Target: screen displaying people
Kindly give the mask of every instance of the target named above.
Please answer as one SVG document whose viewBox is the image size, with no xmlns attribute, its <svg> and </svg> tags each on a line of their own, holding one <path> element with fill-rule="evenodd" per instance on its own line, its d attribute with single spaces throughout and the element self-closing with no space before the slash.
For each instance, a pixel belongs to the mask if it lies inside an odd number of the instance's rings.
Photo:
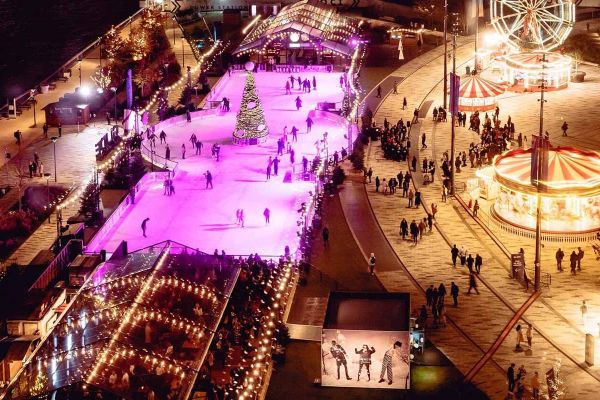
<svg viewBox="0 0 600 400">
<path fill-rule="evenodd" d="M 410 345 L 409 332 L 364 331 L 324 329 L 322 337 L 322 386 L 377 388 L 404 389 L 410 388 L 410 367 L 409 363 Z"/>
</svg>

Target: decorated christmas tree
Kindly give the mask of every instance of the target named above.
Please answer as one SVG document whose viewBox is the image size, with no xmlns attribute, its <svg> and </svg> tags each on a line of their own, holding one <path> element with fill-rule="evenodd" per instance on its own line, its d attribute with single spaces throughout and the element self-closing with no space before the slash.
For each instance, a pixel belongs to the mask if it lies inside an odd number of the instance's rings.
<svg viewBox="0 0 600 400">
<path fill-rule="evenodd" d="M 260 140 L 268 135 L 268 130 L 260 100 L 256 92 L 256 87 L 254 77 L 252 72 L 247 72 L 247 77 L 239 111 L 236 121 L 236 126 L 233 134 L 234 138 L 234 142 L 242 144 L 258 144 Z"/>
</svg>

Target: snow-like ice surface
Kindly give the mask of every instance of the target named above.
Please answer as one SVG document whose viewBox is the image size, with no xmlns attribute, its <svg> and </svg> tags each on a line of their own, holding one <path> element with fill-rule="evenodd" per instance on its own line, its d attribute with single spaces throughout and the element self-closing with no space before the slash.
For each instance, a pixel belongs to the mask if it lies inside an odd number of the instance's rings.
<svg viewBox="0 0 600 400">
<path fill-rule="evenodd" d="M 308 199 L 310 190 L 314 190 L 314 183 L 294 179 L 291 183 L 284 182 L 285 173 L 292 170 L 289 154 L 281 155 L 278 175 L 266 181 L 266 169 L 269 156 L 275 157 L 277 149 L 276 140 L 282 136 L 283 128 L 287 125 L 289 131 L 295 125 L 300 131 L 297 142 L 292 144 L 295 154 L 295 173 L 302 171 L 301 161 L 304 154 L 311 161 L 316 154 L 315 141 L 323 138 L 323 132 L 328 131 L 329 155 L 347 145 L 346 127 L 332 119 L 315 118 L 311 133 L 306 132 L 306 119 L 309 111 L 314 110 L 317 103 L 323 101 L 340 102 L 344 96 L 339 84 L 340 73 L 318 73 L 300 74 L 302 78 L 317 78 L 317 90 L 310 93 L 302 93 L 296 88 L 291 95 L 285 95 L 285 81 L 290 74 L 265 72 L 255 74 L 257 90 L 261 99 L 270 133 L 268 140 L 261 145 L 241 147 L 232 144 L 232 135 L 245 81 L 245 73 L 234 74 L 224 88 L 222 95 L 231 99 L 231 112 L 197 118 L 190 123 L 182 122 L 165 129 L 171 152 L 171 159 L 180 163 L 174 183 L 176 194 L 170 197 L 163 195 L 162 181 L 148 186 L 136 197 L 136 204 L 123 215 L 109 235 L 102 239 L 93 241 L 88 248 L 93 251 L 104 249 L 111 253 L 122 240 L 126 240 L 130 251 L 145 247 L 164 240 L 173 240 L 211 254 L 215 249 L 224 250 L 227 254 L 242 255 L 258 252 L 263 255 L 281 255 L 288 244 L 293 251 L 298 245 L 297 225 L 299 204 Z M 204 145 L 201 155 L 196 155 L 189 138 L 193 132 Z M 221 144 L 220 162 L 211 157 L 210 148 L 214 142 Z M 245 228 L 236 225 L 236 209 L 244 209 Z M 206 190 L 204 174 L 208 170 L 212 172 L 214 188 Z M 142 237 L 141 224 L 146 217 L 150 218 L 147 227 L 147 238 Z M 271 211 L 270 224 L 266 225 L 263 213 L 266 207 Z M 299 94 L 304 106 L 297 112 L 294 100 Z M 181 159 L 181 146 L 184 142 L 187 148 L 186 159 Z M 164 145 L 157 144 L 157 154 L 164 155 Z"/>
</svg>

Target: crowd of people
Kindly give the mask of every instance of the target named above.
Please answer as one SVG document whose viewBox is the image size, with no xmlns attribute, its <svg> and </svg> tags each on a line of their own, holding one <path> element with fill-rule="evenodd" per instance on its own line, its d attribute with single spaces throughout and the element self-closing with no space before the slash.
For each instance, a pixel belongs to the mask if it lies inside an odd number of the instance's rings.
<svg viewBox="0 0 600 400">
<path fill-rule="evenodd" d="M 258 339 L 260 331 L 268 328 L 266 321 L 267 314 L 274 304 L 274 289 L 267 283 L 282 273 L 284 264 L 282 259 L 279 263 L 262 260 L 257 254 L 244 259 L 240 258 L 235 260 L 240 268 L 240 274 L 220 324 L 216 332 L 195 384 L 195 390 L 206 392 L 206 400 L 214 400 L 237 399 L 236 389 L 240 389 L 249 370 L 249 362 L 252 358 L 258 345 Z M 258 383 L 260 378 L 255 378 Z"/>
</svg>

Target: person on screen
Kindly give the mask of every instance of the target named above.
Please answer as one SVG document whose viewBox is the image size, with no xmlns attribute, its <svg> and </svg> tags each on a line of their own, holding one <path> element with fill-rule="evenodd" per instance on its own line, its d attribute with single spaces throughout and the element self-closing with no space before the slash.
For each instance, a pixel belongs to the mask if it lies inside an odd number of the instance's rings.
<svg viewBox="0 0 600 400">
<path fill-rule="evenodd" d="M 391 348 L 386 351 L 382 362 L 382 366 L 379 383 L 383 383 L 385 381 L 384 377 L 387 373 L 388 386 L 393 384 L 393 372 L 392 368 L 399 366 L 401 361 L 403 361 L 401 355 L 401 348 L 402 344 L 400 341 L 396 341 Z"/>
<path fill-rule="evenodd" d="M 360 375 L 364 365 L 367 371 L 368 381 L 370 381 L 370 375 L 371 355 L 376 352 L 373 346 L 369 347 L 368 345 L 364 344 L 360 350 L 355 348 L 355 353 L 360 355 L 359 364 L 359 369 L 357 379 L 358 382 L 360 379 Z"/>
<path fill-rule="evenodd" d="M 337 367 L 337 379 L 340 380 L 340 368 L 343 364 L 344 368 L 347 381 L 353 379 L 349 377 L 346 358 L 347 354 L 341 345 L 337 344 L 335 340 L 330 341 L 332 345 L 330 351 L 331 355 L 335 358 Z"/>
</svg>

